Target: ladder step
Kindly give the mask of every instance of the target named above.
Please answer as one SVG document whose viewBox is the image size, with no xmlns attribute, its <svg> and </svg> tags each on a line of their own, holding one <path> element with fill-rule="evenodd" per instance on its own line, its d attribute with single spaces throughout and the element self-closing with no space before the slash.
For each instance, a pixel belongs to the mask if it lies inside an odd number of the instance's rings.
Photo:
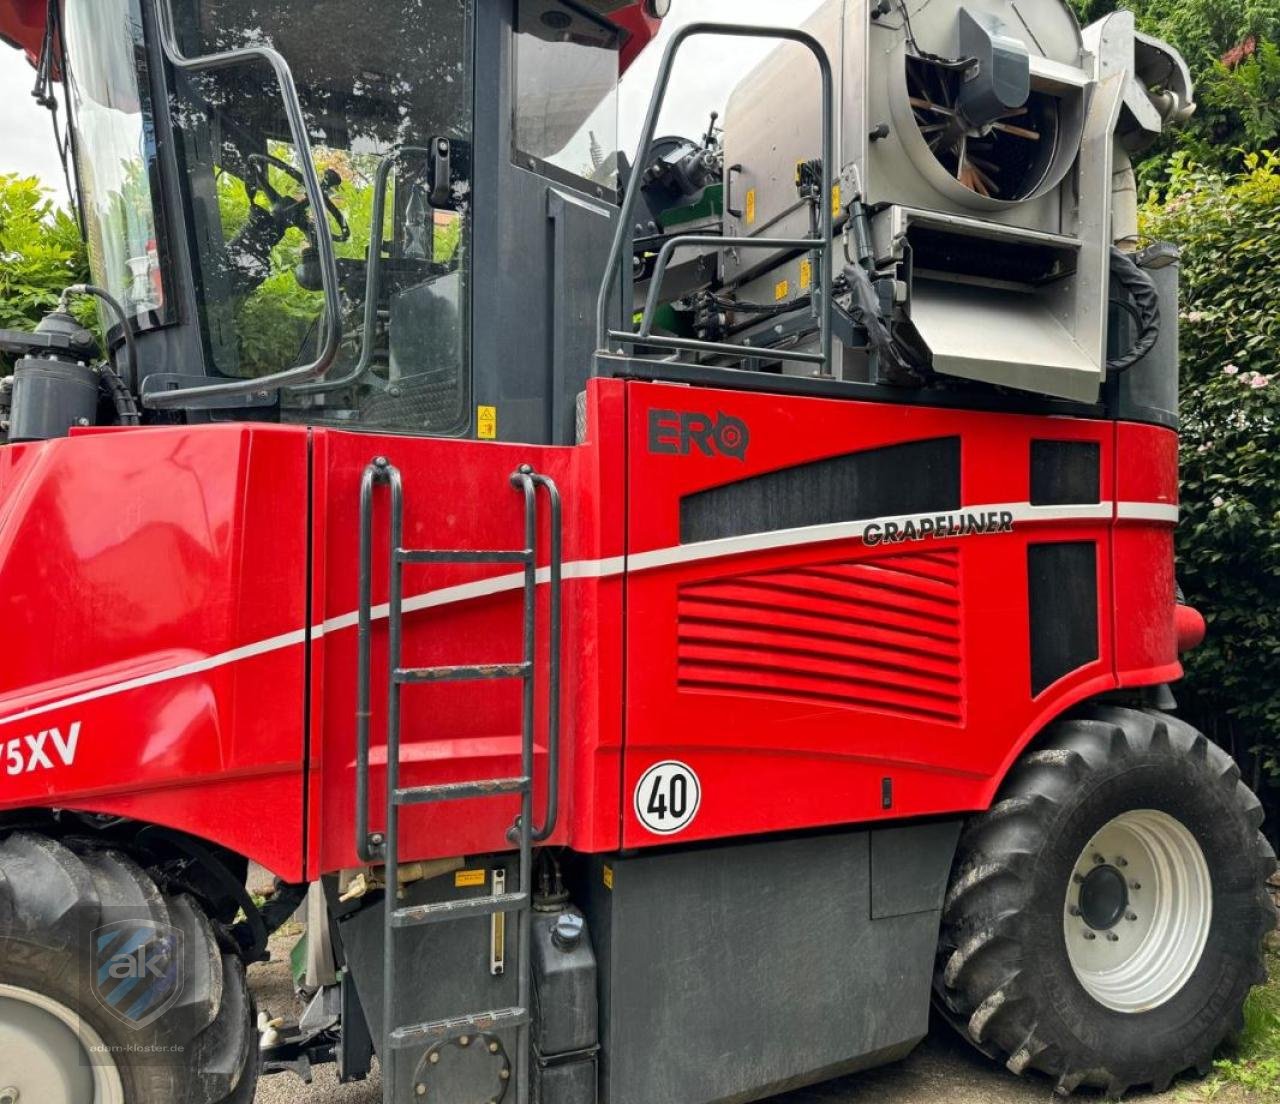
<svg viewBox="0 0 1280 1104">
<path fill-rule="evenodd" d="M 529 777 L 517 777 L 442 784 L 411 788 L 404 788 L 395 790 L 395 802 L 399 805 L 413 805 L 488 797 L 509 794 L 524 794 L 530 785 Z"/>
<path fill-rule="evenodd" d="M 420 549 L 397 549 L 396 558 L 400 564 L 489 564 L 526 563 L 532 556 L 528 550 L 515 551 L 511 550 L 461 550 L 453 551 Z"/>
<path fill-rule="evenodd" d="M 395 673 L 396 681 L 405 684 L 456 681 L 471 681 L 528 678 L 533 668 L 529 662 L 518 663 L 431 667 L 425 668 L 398 668 Z"/>
<path fill-rule="evenodd" d="M 392 927 L 404 928 L 433 923 L 448 922 L 472 917 L 518 911 L 529 906 L 530 901 L 528 893 L 508 893 L 441 902 L 396 908 L 392 914 Z"/>
<path fill-rule="evenodd" d="M 397 1048 L 421 1045 L 442 1039 L 470 1033 L 478 1034 L 525 1026 L 530 1021 L 527 1010 L 517 1007 L 510 1007 L 475 1014 L 468 1016 L 399 1027 L 390 1032 L 390 1045 Z"/>
</svg>

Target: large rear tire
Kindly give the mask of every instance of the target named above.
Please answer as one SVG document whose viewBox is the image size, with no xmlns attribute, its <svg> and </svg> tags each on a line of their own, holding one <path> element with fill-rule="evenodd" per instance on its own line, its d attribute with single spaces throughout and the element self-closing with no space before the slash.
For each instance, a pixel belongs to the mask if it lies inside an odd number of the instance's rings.
<svg viewBox="0 0 1280 1104">
<path fill-rule="evenodd" d="M 121 852 L 78 842 L 65 843 L 29 832 L 17 832 L 0 841 L 0 1090 L 27 1104 L 251 1104 L 257 1083 L 258 1057 L 253 1008 L 241 960 L 220 947 L 207 917 L 189 895 L 165 895 L 140 866 Z M 90 934 L 103 925 L 125 918 L 170 926 L 181 933 L 185 965 L 183 981 L 172 1004 L 152 1023 L 139 1029 L 108 1012 L 87 984 Z"/>
<path fill-rule="evenodd" d="M 1264 885 L 1277 862 L 1260 830 L 1264 811 L 1231 759 L 1192 727 L 1166 714 L 1093 705 L 1054 725 L 1039 746 L 1015 766 L 990 812 L 973 819 L 962 838 L 945 904 L 935 994 L 942 1012 L 978 1047 L 1019 1074 L 1034 1070 L 1052 1077 L 1061 1095 L 1085 1085 L 1118 1097 L 1131 1087 L 1150 1085 L 1160 1092 L 1188 1068 L 1206 1074 L 1216 1049 L 1240 1023 L 1248 989 L 1266 980 L 1262 941 L 1275 924 L 1275 910 Z"/>
</svg>

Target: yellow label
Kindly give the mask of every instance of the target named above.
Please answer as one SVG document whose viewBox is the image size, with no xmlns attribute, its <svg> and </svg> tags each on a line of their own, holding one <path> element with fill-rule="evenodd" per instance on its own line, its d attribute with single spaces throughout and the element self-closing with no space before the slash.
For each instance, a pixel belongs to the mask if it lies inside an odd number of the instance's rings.
<svg viewBox="0 0 1280 1104">
<path fill-rule="evenodd" d="M 833 217 L 838 219 L 843 212 L 841 187 L 838 182 L 833 189 Z"/>
<path fill-rule="evenodd" d="M 801 261 L 800 266 L 799 282 L 801 290 L 805 290 L 811 287 L 813 271 L 811 261 L 807 259 Z"/>
<path fill-rule="evenodd" d="M 497 411 L 495 406 L 478 406 L 477 411 L 477 435 L 480 440 L 497 440 Z"/>
<path fill-rule="evenodd" d="M 483 887 L 486 883 L 487 872 L 483 869 L 475 869 L 471 870 L 460 870 L 455 873 L 455 887 L 461 888 L 468 887 Z"/>
<path fill-rule="evenodd" d="M 757 216 L 757 193 L 755 189 L 751 189 L 747 192 L 746 199 L 746 210 L 745 208 L 746 221 L 748 225 L 754 224 Z"/>
<path fill-rule="evenodd" d="M 603 881 L 606 888 L 612 890 L 614 886 L 614 872 L 612 867 L 608 865 L 604 865 L 603 870 Z"/>
<path fill-rule="evenodd" d="M 790 282 L 787 280 L 780 280 L 775 287 L 775 299 L 780 302 L 786 300 L 790 295 Z"/>
</svg>

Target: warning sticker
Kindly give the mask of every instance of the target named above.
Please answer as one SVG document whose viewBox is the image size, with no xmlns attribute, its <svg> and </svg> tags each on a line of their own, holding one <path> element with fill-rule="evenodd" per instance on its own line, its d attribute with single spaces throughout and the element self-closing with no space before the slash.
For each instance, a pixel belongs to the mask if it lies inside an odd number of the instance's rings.
<svg viewBox="0 0 1280 1104">
<path fill-rule="evenodd" d="M 755 223 L 757 214 L 757 193 L 755 189 L 751 189 L 747 191 L 746 200 L 745 215 L 747 224 L 751 225 Z"/>
<path fill-rule="evenodd" d="M 790 282 L 784 279 L 778 282 L 775 286 L 775 299 L 780 302 L 786 300 L 790 295 Z"/>
<path fill-rule="evenodd" d="M 687 765 L 677 761 L 664 761 L 653 765 L 642 775 L 635 789 L 633 803 L 636 817 L 650 832 L 660 835 L 671 835 L 682 831 L 692 823 L 700 807 L 701 787 L 698 775 Z"/>
<path fill-rule="evenodd" d="M 487 871 L 483 869 L 475 869 L 471 870 L 460 870 L 455 873 L 455 887 L 461 888 L 468 887 L 480 887 L 485 886 Z"/>
<path fill-rule="evenodd" d="M 812 286 L 813 266 L 811 260 L 806 259 L 801 261 L 799 275 L 799 284 L 801 289 L 806 290 Z"/>
<path fill-rule="evenodd" d="M 495 406 L 478 406 L 477 411 L 477 437 L 482 440 L 497 440 L 497 411 Z"/>
</svg>

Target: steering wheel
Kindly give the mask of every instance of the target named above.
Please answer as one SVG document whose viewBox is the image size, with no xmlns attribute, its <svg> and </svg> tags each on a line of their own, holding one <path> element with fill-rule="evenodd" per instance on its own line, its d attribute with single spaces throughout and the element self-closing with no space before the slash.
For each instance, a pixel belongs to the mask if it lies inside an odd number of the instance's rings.
<svg viewBox="0 0 1280 1104">
<path fill-rule="evenodd" d="M 306 230 L 301 213 L 310 205 L 305 190 L 305 177 L 301 171 L 287 162 L 272 155 L 255 153 L 248 156 L 247 163 L 250 171 L 246 176 L 245 189 L 252 204 L 259 192 L 266 196 L 273 210 L 287 218 L 300 228 Z M 330 167 L 321 176 L 321 186 L 325 208 L 338 227 L 333 240 L 339 243 L 350 240 L 351 234 L 350 226 L 344 214 L 329 197 L 329 193 L 341 183 L 341 177 Z M 270 183 L 269 168 L 277 169 L 304 187 L 302 197 L 283 197 Z"/>
</svg>

